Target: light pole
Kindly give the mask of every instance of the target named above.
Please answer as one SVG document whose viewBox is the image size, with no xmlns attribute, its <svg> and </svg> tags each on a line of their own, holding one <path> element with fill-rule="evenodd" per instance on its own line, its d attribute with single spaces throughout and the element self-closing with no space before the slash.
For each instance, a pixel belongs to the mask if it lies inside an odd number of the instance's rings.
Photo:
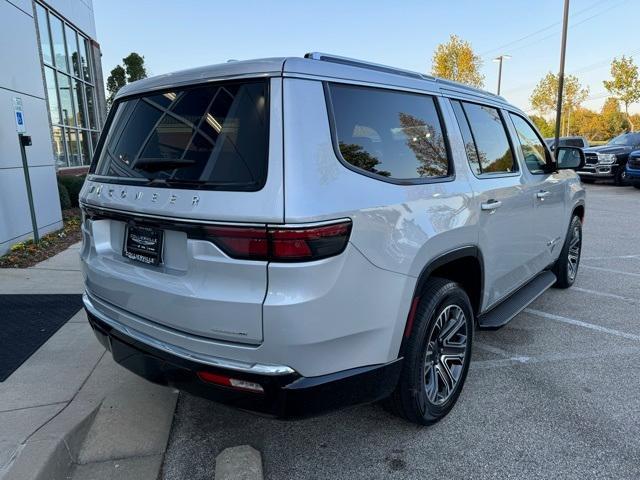
<svg viewBox="0 0 640 480">
<path fill-rule="evenodd" d="M 569 7 L 569 0 L 565 0 L 564 3 L 562 36 L 560 58 L 560 66 L 558 82 L 558 93 L 556 115 L 556 120 L 554 144 L 554 152 L 558 148 L 561 124 L 561 115 L 563 94 L 564 80 L 565 53 L 566 51 L 567 28 Z"/>
<path fill-rule="evenodd" d="M 511 55 L 504 55 L 504 54 L 495 58 L 493 61 L 499 63 L 498 78 L 497 94 L 500 95 L 501 87 L 502 68 L 503 64 L 503 60 L 511 59 Z"/>
</svg>

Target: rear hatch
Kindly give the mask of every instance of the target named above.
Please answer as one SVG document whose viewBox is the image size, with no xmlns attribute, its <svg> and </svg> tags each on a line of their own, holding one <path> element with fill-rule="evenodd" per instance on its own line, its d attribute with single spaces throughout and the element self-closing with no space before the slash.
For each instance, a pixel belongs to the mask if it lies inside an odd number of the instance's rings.
<svg viewBox="0 0 640 480">
<path fill-rule="evenodd" d="M 82 253 L 87 291 L 116 307 L 166 327 L 197 336 L 241 343 L 258 344 L 262 341 L 262 304 L 267 290 L 267 261 L 234 258 L 210 240 L 210 235 L 226 238 L 236 225 L 255 225 L 258 230 L 268 223 L 283 223 L 281 120 L 280 112 L 281 78 L 261 78 L 217 82 L 157 90 L 120 99 L 113 106 L 88 179 L 80 196 L 86 214 L 83 226 L 85 244 Z M 233 248 L 255 248 L 255 242 L 251 239 L 235 238 Z"/>
</svg>

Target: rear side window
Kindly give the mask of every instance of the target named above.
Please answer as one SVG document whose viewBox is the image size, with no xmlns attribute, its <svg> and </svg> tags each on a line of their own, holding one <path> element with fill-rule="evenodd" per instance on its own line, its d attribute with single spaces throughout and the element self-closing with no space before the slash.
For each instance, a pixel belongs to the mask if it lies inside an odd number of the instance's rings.
<svg viewBox="0 0 640 480">
<path fill-rule="evenodd" d="M 581 139 L 575 138 L 577 139 L 568 139 L 559 141 L 560 145 L 566 146 L 581 147 L 581 148 L 585 147 L 585 142 Z"/>
<path fill-rule="evenodd" d="M 472 169 L 476 174 L 491 174 L 512 173 L 518 170 L 502 117 L 498 109 L 488 106 L 465 102 L 451 101 L 462 132 L 469 162 Z M 471 146 L 471 141 L 476 150 L 474 155 Z M 469 133 L 465 136 L 467 129 Z"/>
<path fill-rule="evenodd" d="M 95 174 L 125 179 L 143 184 L 151 182 L 158 186 L 209 188 L 227 190 L 259 190 L 266 182 L 268 149 L 268 84 L 266 80 L 248 82 L 215 84 L 155 93 L 118 102 L 109 131 L 97 162 Z"/>
<path fill-rule="evenodd" d="M 539 174 L 545 173 L 546 167 L 546 150 L 543 142 L 530 125 L 521 117 L 510 113 L 519 141 L 527 169 L 532 173 Z"/>
<path fill-rule="evenodd" d="M 451 173 L 448 152 L 439 113 L 434 98 L 428 95 L 414 94 L 382 89 L 330 83 L 328 87 L 337 146 L 342 157 L 350 166 L 382 179 L 415 180 L 444 177 Z"/>
</svg>

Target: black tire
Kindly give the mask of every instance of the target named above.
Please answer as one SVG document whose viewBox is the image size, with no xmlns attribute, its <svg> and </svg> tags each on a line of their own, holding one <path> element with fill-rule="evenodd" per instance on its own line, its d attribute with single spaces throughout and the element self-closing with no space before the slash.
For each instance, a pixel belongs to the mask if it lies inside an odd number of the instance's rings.
<svg viewBox="0 0 640 480">
<path fill-rule="evenodd" d="M 588 184 L 592 184 L 595 183 L 595 180 L 591 178 L 581 178 L 582 183 Z"/>
<path fill-rule="evenodd" d="M 431 425 L 446 416 L 456 403 L 464 384 L 470 363 L 474 321 L 473 311 L 467 293 L 456 283 L 442 278 L 431 278 L 424 287 L 414 320 L 411 335 L 407 340 L 404 351 L 404 361 L 400 379 L 395 391 L 385 402 L 386 407 L 394 413 L 414 423 L 422 425 Z M 444 353 L 448 351 L 450 355 L 447 360 Z M 443 393 L 439 394 L 442 386 Z"/>
<path fill-rule="evenodd" d="M 639 189 L 640 189 L 640 183 L 635 183 L 633 184 L 634 188 Z"/>
<path fill-rule="evenodd" d="M 582 239 L 582 223 L 578 215 L 573 215 L 562 250 L 558 259 L 551 270 L 556 275 L 557 280 L 553 287 L 557 288 L 564 289 L 571 287 L 575 281 L 578 271 L 581 253 Z M 572 257 L 572 262 L 569 261 L 570 254 Z M 577 234 L 577 244 L 575 243 Z"/>
<path fill-rule="evenodd" d="M 614 184 L 617 186 L 622 186 L 626 185 L 626 176 L 625 167 L 623 166 L 619 166 L 615 175 L 614 180 Z"/>
</svg>

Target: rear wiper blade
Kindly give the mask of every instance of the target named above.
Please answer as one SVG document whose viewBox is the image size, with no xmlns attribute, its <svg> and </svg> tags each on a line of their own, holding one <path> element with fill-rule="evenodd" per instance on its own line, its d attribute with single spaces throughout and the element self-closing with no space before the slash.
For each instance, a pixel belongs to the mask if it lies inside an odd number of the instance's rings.
<svg viewBox="0 0 640 480">
<path fill-rule="evenodd" d="M 133 168 L 137 168 L 149 172 L 155 172 L 165 170 L 171 170 L 191 166 L 195 164 L 196 160 L 184 159 L 156 158 L 139 158 L 134 162 Z"/>
</svg>

